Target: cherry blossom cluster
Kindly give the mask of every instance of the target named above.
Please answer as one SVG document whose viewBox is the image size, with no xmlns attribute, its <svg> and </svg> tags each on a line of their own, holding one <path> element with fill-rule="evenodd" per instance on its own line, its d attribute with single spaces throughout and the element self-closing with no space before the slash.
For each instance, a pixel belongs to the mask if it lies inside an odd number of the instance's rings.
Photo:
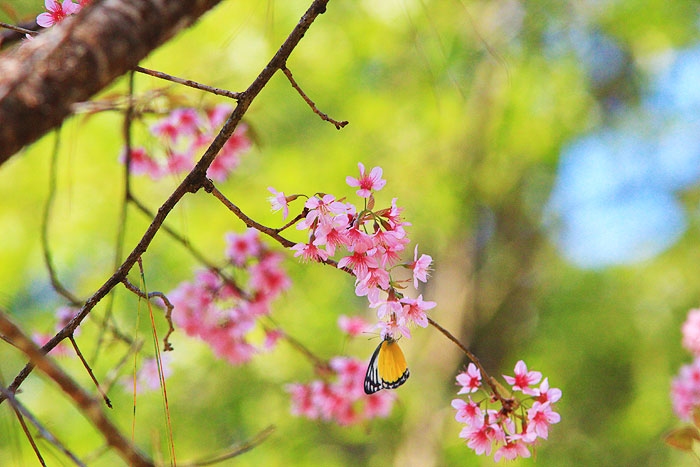
<svg viewBox="0 0 700 467">
<path fill-rule="evenodd" d="M 281 334 L 279 330 L 266 330 L 264 342 L 259 346 L 251 342 L 250 335 L 261 317 L 269 315 L 272 301 L 291 285 L 290 280 L 280 265 L 283 256 L 266 248 L 260 240 L 257 230 L 249 229 L 242 234 L 230 233 L 226 235 L 226 254 L 232 274 L 224 279 L 220 273 L 209 270 L 202 270 L 196 273 L 193 281 L 184 281 L 167 296 L 174 306 L 173 322 L 188 335 L 201 339 L 209 345 L 217 356 L 235 364 L 245 364 L 257 353 L 274 347 Z"/>
<path fill-rule="evenodd" d="M 42 27 L 47 28 L 60 22 L 68 16 L 76 14 L 85 6 L 91 2 L 91 0 L 79 0 L 76 4 L 71 0 L 65 0 L 61 3 L 55 0 L 45 0 L 45 4 L 46 12 L 39 14 L 36 19 L 37 24 Z"/>
<path fill-rule="evenodd" d="M 512 407 L 502 407 L 498 410 L 489 408 L 489 404 L 496 402 L 495 398 L 489 396 L 476 402 L 471 395 L 480 390 L 487 392 L 482 386 L 482 376 L 477 367 L 471 362 L 466 369 L 456 377 L 457 383 L 461 388 L 457 394 L 468 394 L 467 401 L 460 399 L 454 399 L 451 404 L 456 411 L 455 419 L 464 425 L 459 436 L 465 440 L 468 447 L 472 449 L 479 455 L 489 455 L 494 451 L 494 459 L 497 463 L 501 459 L 513 460 L 519 457 L 527 458 L 531 456 L 530 448 L 534 447 L 539 439 L 547 439 L 549 427 L 560 421 L 560 415 L 554 411 L 553 405 L 561 398 L 561 390 L 549 387 L 548 378 L 542 379 L 542 373 L 535 371 L 529 371 L 522 360 L 515 365 L 515 376 L 502 375 L 514 392 L 522 392 L 523 399 L 512 399 Z"/>
<path fill-rule="evenodd" d="M 678 417 L 685 421 L 689 421 L 691 419 L 694 409 L 700 407 L 700 309 L 692 309 L 689 312 L 685 322 L 682 326 L 682 344 L 694 357 L 694 361 L 681 367 L 678 374 L 673 380 L 671 386 L 671 397 L 674 410 Z"/>
<path fill-rule="evenodd" d="M 168 175 L 175 175 L 189 172 L 195 166 L 195 160 L 213 140 L 218 130 L 233 109 L 227 104 L 221 104 L 201 111 L 188 107 L 176 109 L 150 126 L 149 131 L 158 141 L 157 150 L 148 150 L 142 146 L 132 148 L 130 152 L 130 169 L 133 174 L 146 174 L 156 180 Z M 247 134 L 247 125 L 241 124 L 225 144 L 208 169 L 207 176 L 215 181 L 224 182 L 233 170 L 238 167 L 242 155 L 250 149 L 251 142 Z M 123 164 L 126 160 L 126 152 L 122 151 L 119 159 Z"/>
<path fill-rule="evenodd" d="M 366 369 L 366 362 L 353 357 L 335 357 L 330 360 L 328 367 L 322 373 L 324 377 L 306 384 L 294 383 L 287 385 L 286 389 L 291 398 L 291 414 L 309 419 L 328 421 L 344 426 L 360 423 L 370 419 L 387 417 L 391 412 L 397 394 L 392 391 L 381 391 L 369 396 L 364 393 L 363 385 Z M 342 316 L 339 320 L 339 327 L 350 336 L 356 336 L 370 328 L 369 324 L 357 317 L 349 318 Z"/>
<path fill-rule="evenodd" d="M 382 337 L 402 335 L 410 337 L 409 326 L 414 324 L 423 327 L 429 325 L 426 311 L 436 306 L 434 302 L 424 301 L 421 294 L 416 298 L 405 297 L 402 291 L 410 281 L 417 289 L 420 282 L 426 282 L 432 258 L 424 254 L 419 257 L 416 245 L 413 262 L 401 263 L 401 255 L 409 241 L 404 228 L 410 224 L 402 220 L 400 214 L 402 209 L 398 207 L 394 198 L 388 208 L 376 209 L 374 193 L 385 186 L 386 180 L 382 179 L 382 168 L 374 167 L 368 174 L 363 164 L 359 163 L 360 178 L 348 176 L 345 180 L 349 186 L 358 188 L 356 193 L 364 203 L 361 208 L 331 194 L 317 194 L 309 198 L 305 204 L 306 215 L 297 225 L 297 230 L 308 230 L 308 240 L 293 247 L 296 256 L 304 260 L 325 262 L 338 253 L 342 255 L 336 266 L 350 270 L 355 277 L 355 293 L 359 296 L 366 296 L 370 306 L 376 310 Z M 288 196 L 270 187 L 272 195 L 269 199 L 274 210 L 282 210 L 284 219 L 288 215 L 290 203 L 301 195 Z M 392 273 L 398 266 L 412 271 L 412 279 L 399 280 L 392 278 Z"/>
</svg>

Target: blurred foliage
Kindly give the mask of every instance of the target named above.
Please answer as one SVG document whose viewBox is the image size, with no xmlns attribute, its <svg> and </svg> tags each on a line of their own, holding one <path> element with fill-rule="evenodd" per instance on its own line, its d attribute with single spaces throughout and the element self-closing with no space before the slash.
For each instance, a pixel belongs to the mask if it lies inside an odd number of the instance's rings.
<svg viewBox="0 0 700 467">
<path fill-rule="evenodd" d="M 663 446 L 662 435 L 677 425 L 668 396 L 670 379 L 687 357 L 680 348 L 680 326 L 688 309 L 698 305 L 699 236 L 695 201 L 688 204 L 691 227 L 676 245 L 651 261 L 588 272 L 566 263 L 549 241 L 542 219 L 562 147 L 574 138 L 606 124 L 618 106 L 634 107 L 644 91 L 655 56 L 698 43 L 697 1 L 628 0 L 609 2 L 387 0 L 351 2 L 331 1 L 327 12 L 314 24 L 288 63 L 298 83 L 326 114 L 351 123 L 340 131 L 315 116 L 279 73 L 246 114 L 258 142 L 235 175 L 220 188 L 250 216 L 269 226 L 281 225 L 280 216 L 269 212 L 268 185 L 289 194 L 322 192 L 352 196 L 344 176 L 355 175 L 357 162 L 382 167 L 388 183 L 377 199 L 387 205 L 395 196 L 411 226 L 411 241 L 434 258 L 434 277 L 422 293 L 439 304 L 431 316 L 461 337 L 494 375 L 509 374 L 519 358 L 549 377 L 551 386 L 564 390 L 558 406 L 563 418 L 534 456 L 515 465 L 692 465 L 692 459 Z M 291 417 L 284 384 L 314 379 L 312 364 L 283 341 L 275 351 L 239 368 L 215 359 L 202 344 L 175 333 L 174 373 L 168 387 L 178 461 L 205 457 L 274 424 L 277 430 L 265 443 L 236 459 L 237 465 L 491 465 L 491 459 L 478 457 L 462 443 L 449 401 L 455 396 L 454 376 L 466 362 L 453 345 L 433 330 L 416 329 L 412 340 L 402 343 L 413 372 L 391 417 L 365 426 L 341 427 Z M 74 117 L 60 131 L 57 198 L 50 227 L 50 244 L 61 279 L 79 296 L 88 297 L 112 272 L 121 200 L 121 118 L 116 112 Z M 142 66 L 235 91 L 244 89 L 267 62 L 309 3 L 302 0 L 237 1 L 225 2 L 151 56 Z M 26 329 L 51 332 L 53 310 L 63 304 L 49 285 L 40 247 L 40 223 L 47 192 L 49 160 L 56 135 L 49 135 L 0 168 L 0 301 Z M 335 324 L 341 314 L 373 315 L 354 294 L 350 277 L 322 266 L 298 264 L 291 256 L 286 264 L 295 285 L 276 305 L 274 321 L 322 358 L 343 354 L 367 358 L 376 344 L 361 338 L 348 343 Z M 103 443 L 52 384 L 35 374 L 23 385 L 20 399 L 68 445 L 83 456 L 96 451 Z M 187 197 L 167 221 L 216 263 L 222 260 L 224 231 L 242 231 L 245 227 L 205 193 Z M 161 232 L 144 258 L 149 289 L 167 292 L 191 276 L 197 262 L 178 244 Z M 144 451 L 166 454 L 162 405 L 158 392 L 137 397 L 136 438 Z M 0 465 L 23 465 L 32 455 L 6 404 L 0 407 Z M 114 295 L 116 316 L 123 329 L 149 337 L 145 307 L 120 288 Z M 580 43 L 602 36 L 623 52 L 613 74 L 594 73 L 611 65 L 594 47 L 581 59 Z M 135 190 L 155 211 L 178 181 L 154 182 L 134 179 Z M 132 395 L 117 385 L 111 389 L 115 419 L 128 433 L 132 422 Z M 118 345 L 107 345 L 94 364 L 99 379 L 106 380 L 124 352 Z M 6 345 L 0 347 L 1 378 L 6 384 L 24 364 L 21 357 Z M 78 339 L 86 355 L 91 355 L 105 306 L 100 305 Z M 130 208 L 125 241 L 127 252 L 137 242 L 150 220 Z M 218 100 L 174 85 L 170 90 L 194 104 Z M 30 18 L 40 10 L 40 2 L 2 2 Z M 136 76 L 136 93 L 168 85 L 147 76 Z M 69 371 L 88 386 L 90 382 L 76 361 L 61 357 Z M 122 79 L 96 99 L 127 90 Z M 113 453 L 92 460 L 89 465 L 114 465 Z M 126 364 L 120 376 L 128 376 L 133 363 Z"/>
</svg>

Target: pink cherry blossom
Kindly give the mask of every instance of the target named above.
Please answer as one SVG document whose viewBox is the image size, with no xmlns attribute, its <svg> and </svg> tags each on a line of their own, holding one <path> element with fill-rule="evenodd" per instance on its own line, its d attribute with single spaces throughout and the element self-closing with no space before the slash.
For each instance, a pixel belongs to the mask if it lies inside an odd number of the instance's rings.
<svg viewBox="0 0 700 467">
<path fill-rule="evenodd" d="M 268 187 L 268 191 L 270 191 L 273 196 L 267 198 L 270 203 L 273 212 L 278 212 L 276 211 L 282 210 L 283 215 L 283 219 L 287 218 L 289 214 L 289 208 L 287 199 L 283 192 L 278 192 L 272 187 Z"/>
<path fill-rule="evenodd" d="M 525 363 L 521 361 L 516 364 L 516 377 L 507 377 L 508 383 L 513 386 L 507 391 L 512 394 L 516 387 L 527 387 L 536 397 L 515 401 L 519 410 L 513 410 L 513 401 L 503 405 L 499 398 L 491 395 L 476 403 L 469 394 L 468 402 L 461 399 L 452 400 L 452 407 L 456 410 L 455 419 L 465 425 L 459 436 L 467 440 L 467 445 L 478 454 L 488 455 L 495 449 L 494 460 L 507 459 L 512 460 L 518 457 L 526 458 L 532 456 L 529 447 L 539 439 L 547 439 L 550 426 L 559 422 L 561 418 L 552 405 L 561 398 L 561 390 L 550 387 L 546 377 L 538 389 L 529 388 L 529 384 L 534 384 L 542 378 L 540 372 L 528 372 Z M 481 376 L 476 365 L 470 363 L 466 371 L 461 373 L 457 377 L 458 384 L 463 387 L 458 394 L 467 393 L 471 394 L 480 390 L 489 395 L 488 387 L 481 384 Z M 488 408 L 494 404 L 496 409 Z"/>
<path fill-rule="evenodd" d="M 260 254 L 262 246 L 259 237 L 258 231 L 252 228 L 248 228 L 243 234 L 231 233 L 226 234 L 226 255 L 234 265 L 241 266 L 245 264 L 248 259 L 256 257 Z"/>
<path fill-rule="evenodd" d="M 250 274 L 249 286 L 252 290 L 276 297 L 279 294 L 290 287 L 291 281 L 280 265 L 284 258 L 279 254 L 268 253 L 263 256 L 258 263 L 253 265 L 248 269 Z"/>
<path fill-rule="evenodd" d="M 45 0 L 45 7 L 47 12 L 39 14 L 36 19 L 38 25 L 46 28 L 58 23 L 70 15 L 77 13 L 80 9 L 80 5 L 74 3 L 70 0 L 66 0 L 62 3 L 59 3 L 55 0 Z"/>
<path fill-rule="evenodd" d="M 514 377 L 503 375 L 503 376 L 507 383 L 513 385 L 513 390 L 517 391 L 521 391 L 525 394 L 538 396 L 539 395 L 537 390 L 530 387 L 530 385 L 538 384 L 541 380 L 542 376 L 541 372 L 535 371 L 528 371 L 525 363 L 521 360 L 516 363 L 514 371 L 516 372 Z"/>
<path fill-rule="evenodd" d="M 206 115 L 202 112 L 190 107 L 175 108 L 169 114 L 150 125 L 150 133 L 157 138 L 161 148 L 155 147 L 147 153 L 132 155 L 133 174 L 149 174 L 153 180 L 169 175 L 176 175 L 188 172 L 194 167 L 195 161 L 212 142 L 218 131 L 218 127 L 225 117 L 233 109 L 228 104 L 222 104 L 206 111 Z M 207 170 L 207 176 L 215 181 L 224 182 L 238 166 L 242 155 L 250 149 L 252 144 L 247 132 L 248 126 L 242 123 L 223 146 L 219 153 Z M 120 160 L 126 159 L 121 155 Z"/>
<path fill-rule="evenodd" d="M 383 171 L 380 167 L 374 167 L 369 174 L 365 174 L 365 168 L 362 163 L 358 163 L 358 167 L 360 171 L 360 179 L 349 176 L 346 179 L 347 184 L 352 187 L 359 187 L 360 189 L 356 192 L 358 196 L 365 198 L 369 198 L 372 191 L 377 191 L 381 189 L 385 186 L 386 180 L 381 179 Z"/>
<path fill-rule="evenodd" d="M 269 314 L 272 301 L 290 285 L 289 278 L 281 267 L 282 255 L 267 251 L 260 242 L 256 231 L 251 229 L 242 234 L 227 234 L 227 255 L 230 260 L 230 266 L 239 270 L 234 276 L 247 275 L 248 281 L 245 287 L 222 277 L 220 272 L 207 270 L 197 272 L 193 281 L 185 281 L 167 295 L 174 306 L 173 323 L 188 335 L 198 338 L 207 343 L 215 355 L 233 364 L 242 364 L 251 360 L 258 352 L 270 350 L 283 335 L 280 330 L 266 330 L 261 345 L 251 341 L 252 331 L 257 327 L 258 319 Z"/>
<path fill-rule="evenodd" d="M 406 320 L 407 322 L 412 323 L 424 328 L 428 326 L 428 319 L 425 311 L 435 307 L 437 303 L 430 301 L 424 301 L 421 294 L 415 299 L 405 297 L 400 300 L 403 306 L 402 309 L 402 315 Z"/>
<path fill-rule="evenodd" d="M 560 421 L 560 415 L 552 410 L 549 402 L 542 403 L 538 402 L 534 402 L 533 406 L 528 411 L 528 431 L 533 432 L 540 438 L 547 439 L 549 426 Z"/>
<path fill-rule="evenodd" d="M 369 396 L 364 395 L 363 383 L 366 370 L 366 363 L 358 359 L 343 357 L 333 357 L 328 364 L 335 375 L 325 380 L 316 380 L 304 385 L 296 383 L 287 385 L 286 389 L 291 398 L 291 414 L 312 419 L 320 419 L 340 425 L 351 425 L 375 418 L 388 416 L 391 411 L 396 395 L 388 390 Z"/>
<path fill-rule="evenodd" d="M 383 340 L 386 336 L 390 336 L 395 338 L 402 335 L 408 338 L 411 338 L 411 334 L 409 328 L 405 324 L 398 321 L 391 320 L 389 321 L 379 321 L 377 325 L 380 330 L 380 335 Z"/>
<path fill-rule="evenodd" d="M 294 257 L 301 257 L 305 261 L 321 262 L 328 259 L 328 253 L 324 250 L 318 248 L 315 244 L 311 243 L 298 243 L 290 248 L 295 251 Z"/>
<path fill-rule="evenodd" d="M 265 331 L 265 339 L 263 344 L 263 348 L 269 351 L 275 348 L 280 339 L 284 338 L 284 332 L 279 329 L 271 329 Z"/>
<path fill-rule="evenodd" d="M 499 462 L 502 458 L 508 460 L 514 460 L 519 457 L 526 458 L 532 457 L 528 448 L 521 442 L 514 440 L 515 441 L 510 441 L 506 444 L 498 449 L 494 454 L 494 461 Z"/>
<path fill-rule="evenodd" d="M 346 267 L 350 268 L 356 277 L 361 280 L 369 273 L 369 269 L 376 268 L 380 265 L 374 255 L 377 251 L 373 249 L 365 252 L 354 251 L 350 256 L 342 257 L 338 262 L 338 268 L 342 268 Z"/>
<path fill-rule="evenodd" d="M 422 254 L 418 259 L 418 245 L 416 245 L 414 252 L 414 261 L 409 264 L 409 268 L 413 270 L 413 278 L 414 288 L 418 289 L 418 281 L 427 282 L 427 278 L 430 270 L 430 266 L 432 262 L 432 257 L 428 255 Z"/>
<path fill-rule="evenodd" d="M 357 280 L 356 285 L 355 292 L 357 296 L 368 296 L 369 303 L 377 303 L 379 300 L 381 290 L 386 290 L 390 284 L 390 276 L 388 271 L 382 268 L 368 268 L 368 272 L 361 280 Z"/>
<path fill-rule="evenodd" d="M 349 317 L 345 315 L 341 315 L 338 319 L 338 325 L 340 329 L 351 337 L 356 337 L 369 330 L 371 326 L 367 321 L 362 318 L 358 316 Z"/>
<path fill-rule="evenodd" d="M 457 375 L 456 379 L 458 385 L 463 386 L 457 394 L 473 393 L 477 391 L 481 388 L 481 381 L 482 377 L 480 372 L 474 363 L 469 363 L 467 370 Z"/>
<path fill-rule="evenodd" d="M 251 142 L 247 135 L 247 125 L 241 124 L 236 129 L 233 135 L 226 142 L 210 166 L 207 171 L 207 176 L 216 181 L 222 182 L 226 180 L 231 172 L 237 168 L 240 163 L 241 156 L 251 148 Z M 206 146 L 214 138 L 213 131 L 207 140 Z"/>
<path fill-rule="evenodd" d="M 671 397 L 674 410 L 677 416 L 683 420 L 690 420 L 694 408 L 700 405 L 700 357 L 696 357 L 694 361 L 690 364 L 684 365 L 680 368 L 678 375 L 672 380 L 671 389 Z"/>
<path fill-rule="evenodd" d="M 135 175 L 148 174 L 152 177 L 160 177 L 160 168 L 156 161 L 154 161 L 143 147 L 136 147 L 131 149 L 130 162 L 130 172 Z M 123 150 L 119 157 L 119 161 L 122 163 L 126 163 L 126 152 Z"/>
<path fill-rule="evenodd" d="M 549 402 L 553 404 L 558 401 L 561 397 L 562 393 L 560 389 L 556 388 L 552 388 L 550 389 L 549 385 L 548 378 L 544 378 L 538 390 L 539 394 L 537 401 L 541 403 Z"/>
<path fill-rule="evenodd" d="M 700 355 L 700 309 L 691 309 L 688 314 L 686 319 L 681 328 L 683 337 L 682 340 L 682 345 L 694 355 Z"/>
<path fill-rule="evenodd" d="M 159 372 L 159 365 L 165 380 L 172 374 L 172 370 L 170 366 L 171 357 L 169 353 L 162 353 L 160 356 L 160 366 L 155 358 L 146 358 L 141 362 L 141 366 L 136 373 L 135 378 L 124 378 L 121 382 L 124 387 L 128 390 L 135 390 L 136 393 L 142 393 L 148 391 L 156 390 L 160 388 L 161 382 Z"/>
<path fill-rule="evenodd" d="M 459 436 L 467 441 L 467 446 L 474 450 L 477 455 L 490 455 L 492 449 L 493 443 L 505 438 L 505 434 L 500 426 L 496 424 L 482 424 L 481 426 L 477 427 L 468 426 L 463 429 Z"/>
<path fill-rule="evenodd" d="M 484 415 L 478 405 L 472 401 L 471 397 L 469 397 L 469 403 L 461 399 L 454 399 L 451 404 L 454 409 L 456 409 L 455 420 L 476 428 L 480 427 L 484 421 Z"/>
</svg>

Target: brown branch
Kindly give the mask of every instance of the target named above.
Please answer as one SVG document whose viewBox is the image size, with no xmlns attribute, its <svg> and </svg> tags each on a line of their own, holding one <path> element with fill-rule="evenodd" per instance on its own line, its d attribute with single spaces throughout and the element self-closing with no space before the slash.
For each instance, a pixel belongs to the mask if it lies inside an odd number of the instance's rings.
<svg viewBox="0 0 700 467">
<path fill-rule="evenodd" d="M 99 401 L 86 392 L 51 359 L 14 324 L 9 319 L 4 312 L 0 311 L 0 331 L 19 349 L 24 352 L 33 364 L 60 386 L 63 392 L 71 398 L 85 416 L 102 434 L 109 445 L 113 447 L 130 466 L 153 466 L 153 463 L 149 460 L 131 444 L 129 440 L 122 436 L 118 428 L 112 424 L 103 411 Z M 11 392 L 15 391 L 10 387 Z"/>
<path fill-rule="evenodd" d="M 281 236 L 277 230 L 263 225 L 257 222 L 245 214 L 220 191 L 216 188 L 212 182 L 208 181 L 205 190 L 213 195 L 244 223 L 247 227 L 255 229 L 269 236 L 274 239 L 286 248 L 291 248 L 296 243 Z"/>
<path fill-rule="evenodd" d="M 137 65 L 134 70 L 144 74 L 186 86 L 205 91 L 213 94 L 227 97 L 236 100 L 240 98 L 240 93 L 230 91 L 203 84 L 190 80 L 180 78 L 158 71 L 147 69 Z"/>
<path fill-rule="evenodd" d="M 277 71 L 283 67 L 286 61 L 316 18 L 326 11 L 326 6 L 329 0 L 314 0 L 285 41 L 265 67 L 241 96 L 231 115 L 202 157 L 192 170 L 161 206 L 139 242 L 113 274 L 83 305 L 79 313 L 62 329 L 42 347 L 43 352 L 48 352 L 71 334 L 99 302 L 117 285 L 124 280 L 137 261 L 147 249 L 169 214 L 187 193 L 194 193 L 204 186 L 213 188 L 213 184 L 206 177 L 206 171 L 220 150 L 236 129 L 251 104 Z M 33 366 L 30 362 L 15 378 L 9 389 L 14 392 L 31 373 Z M 0 92 L 0 116 L 2 116 L 2 98 Z M 2 148 L 2 135 L 0 135 L 0 152 Z M 176 4 L 193 2 L 168 2 Z M 117 0 L 104 0 L 108 3 Z M 0 402 L 5 399 L 0 396 Z"/>
<path fill-rule="evenodd" d="M 453 335 L 438 323 L 428 316 L 428 323 L 435 328 L 456 345 L 457 345 L 478 368 L 483 378 L 487 383 L 491 389 L 494 395 L 501 403 L 504 409 L 511 409 L 514 402 L 512 399 L 501 394 L 499 387 L 499 383 L 487 373 L 480 361 L 480 360 Z"/>
<path fill-rule="evenodd" d="M 203 14 L 217 4 L 220 0 L 179 1 L 161 0 L 104 0 L 92 3 L 81 10 L 79 14 L 68 18 L 38 35 L 34 39 L 3 53 L 0 59 L 0 130 L 0 165 L 24 146 L 31 143 L 55 127 L 69 115 L 71 104 L 87 100 L 125 72 L 132 69 L 154 49 L 194 22 Z"/>
<path fill-rule="evenodd" d="M 97 389 L 102 397 L 105 403 L 109 408 L 113 408 L 111 402 L 109 398 L 103 390 L 100 385 L 92 369 L 83 355 L 75 339 L 74 335 L 70 335 L 69 339 L 77 356 L 78 356 L 80 360 L 94 384 Z"/>
<path fill-rule="evenodd" d="M 188 241 L 188 239 L 164 223 L 160 229 L 169 235 L 183 246 L 194 258 L 208 269 L 214 272 L 228 285 L 238 294 L 244 299 L 249 300 L 248 294 L 237 284 L 235 280 L 227 275 L 222 268 L 214 264 L 210 261 Z M 130 200 L 143 214 L 152 219 L 153 214 L 142 202 L 132 195 Z"/>
<path fill-rule="evenodd" d="M 315 104 L 304 92 L 294 79 L 292 74 L 290 70 L 286 66 L 281 69 L 292 86 L 299 94 L 309 106 L 315 114 L 317 114 L 322 120 L 327 121 L 331 123 L 339 130 L 344 127 L 350 122 L 346 121 L 338 121 L 330 117 L 326 114 L 320 111 Z"/>
<path fill-rule="evenodd" d="M 4 22 L 0 22 L 0 28 L 4 28 L 19 34 L 22 35 L 28 34 L 33 35 L 37 34 L 37 31 L 18 26 L 10 24 Z M 37 26 L 35 22 L 33 26 Z M 2 42 L 0 42 L 0 45 L 2 45 Z"/>
</svg>

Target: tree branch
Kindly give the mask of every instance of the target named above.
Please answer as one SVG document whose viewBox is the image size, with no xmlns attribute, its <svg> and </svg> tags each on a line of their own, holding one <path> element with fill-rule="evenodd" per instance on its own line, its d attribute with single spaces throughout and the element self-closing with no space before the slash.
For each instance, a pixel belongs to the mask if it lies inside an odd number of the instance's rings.
<svg viewBox="0 0 700 467">
<path fill-rule="evenodd" d="M 220 150 L 233 133 L 253 101 L 279 69 L 285 66 L 286 61 L 316 18 L 326 11 L 326 6 L 329 0 L 314 0 L 277 52 L 247 89 L 241 94 L 237 105 L 219 133 L 196 165 L 158 210 L 150 225 L 146 230 L 139 242 L 123 262 L 95 293 L 83 304 L 79 313 L 62 329 L 42 347 L 43 352 L 48 352 L 64 339 L 68 338 L 98 303 L 117 285 L 122 282 L 141 256 L 148 248 L 169 214 L 186 194 L 196 192 L 204 186 L 214 188 L 206 176 L 206 171 Z M 30 361 L 16 377 L 8 389 L 15 392 L 33 369 L 33 365 Z M 0 395 L 0 402 L 5 399 Z"/>
<path fill-rule="evenodd" d="M 0 55 L 0 165 L 25 145 L 33 142 L 59 124 L 69 115 L 71 104 L 87 100 L 118 77 L 134 67 L 154 49 L 194 22 L 209 9 L 218 4 L 219 0 L 172 1 L 166 0 L 104 0 L 95 2 L 82 9 L 78 15 L 68 18 L 40 34 L 33 39 Z"/>
<path fill-rule="evenodd" d="M 72 398 L 81 411 L 104 436 L 108 444 L 114 448 L 130 466 L 150 466 L 154 464 L 134 447 L 129 440 L 122 436 L 118 428 L 111 423 L 104 412 L 99 401 L 86 392 L 56 364 L 13 323 L 9 319 L 0 309 L 0 332 L 10 340 L 14 345 L 25 353 L 31 362 L 59 385 L 65 394 Z"/>
</svg>

